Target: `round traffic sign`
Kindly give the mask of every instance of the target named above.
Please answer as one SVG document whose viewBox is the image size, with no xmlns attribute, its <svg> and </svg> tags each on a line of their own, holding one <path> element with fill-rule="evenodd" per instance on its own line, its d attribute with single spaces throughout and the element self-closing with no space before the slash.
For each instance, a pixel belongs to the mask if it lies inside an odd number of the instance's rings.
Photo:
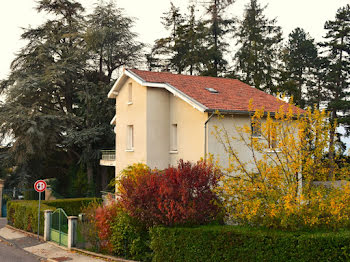
<svg viewBox="0 0 350 262">
<path fill-rule="evenodd" d="M 47 186 L 46 182 L 43 180 L 37 180 L 34 185 L 34 189 L 38 192 L 42 192 L 45 191 L 45 190 Z"/>
</svg>

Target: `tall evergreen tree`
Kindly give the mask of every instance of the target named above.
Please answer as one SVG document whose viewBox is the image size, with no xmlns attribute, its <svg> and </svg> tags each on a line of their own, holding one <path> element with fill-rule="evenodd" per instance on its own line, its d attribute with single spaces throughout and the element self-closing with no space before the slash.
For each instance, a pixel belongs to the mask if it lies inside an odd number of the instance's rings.
<svg viewBox="0 0 350 262">
<path fill-rule="evenodd" d="M 55 1 L 43 0 L 38 3 L 37 10 L 51 13 L 53 18 L 37 28 L 25 30 L 21 38 L 29 42 L 21 51 L 11 65 L 12 70 L 9 78 L 1 84 L 6 93 L 6 101 L 1 106 L 0 110 L 1 134 L 10 132 L 15 139 L 11 151 L 19 170 L 23 169 L 23 182 L 28 178 L 34 179 L 41 175 L 44 160 L 56 151 L 63 147 L 63 142 L 67 127 L 73 127 L 76 120 L 74 113 L 74 105 L 77 98 L 76 93 L 82 86 L 83 72 L 86 54 L 81 47 L 82 38 L 80 33 L 82 29 L 82 6 L 77 2 L 59 0 Z"/>
<path fill-rule="evenodd" d="M 175 42 L 178 41 L 179 35 L 178 28 L 184 23 L 184 18 L 180 11 L 179 7 L 177 7 L 171 2 L 171 6 L 169 11 L 164 13 L 164 17 L 162 17 L 162 23 L 165 28 L 170 31 L 170 35 L 166 37 L 162 38 L 156 40 L 150 54 L 146 56 L 150 71 L 156 68 L 162 71 L 168 71 L 172 69 L 179 73 L 183 72 L 183 64 L 181 60 L 179 61 L 173 60 L 174 56 L 182 57 L 181 51 L 183 51 L 175 46 Z"/>
<path fill-rule="evenodd" d="M 284 66 L 281 73 L 281 91 L 285 92 L 289 95 L 294 97 L 294 102 L 303 109 L 307 103 L 306 98 L 306 85 L 308 80 L 311 80 L 310 76 L 312 69 L 316 66 L 318 55 L 317 47 L 312 38 L 301 28 L 296 28 L 289 34 L 288 43 L 283 49 L 282 54 L 282 59 Z"/>
<path fill-rule="evenodd" d="M 77 113 L 82 120 L 81 127 L 82 128 L 71 130 L 69 138 L 69 144 L 79 145 L 81 152 L 81 162 L 87 165 L 87 170 L 88 182 L 92 182 L 94 170 L 100 171 L 99 175 L 102 179 L 102 186 L 105 187 L 107 179 L 107 168 L 98 166 L 99 154 L 100 148 L 114 148 L 114 136 L 109 121 L 115 113 L 115 104 L 107 99 L 106 95 L 111 87 L 112 77 L 113 73 L 123 66 L 134 66 L 141 60 L 143 44 L 136 40 L 137 34 L 131 31 L 133 24 L 133 20 L 123 14 L 122 10 L 118 8 L 111 2 L 110 3 L 100 2 L 95 8 L 92 14 L 88 16 L 87 24 L 87 28 L 84 38 L 86 42 L 89 56 L 89 61 L 94 66 L 87 70 L 85 76 L 88 83 L 79 94 L 80 102 L 81 105 Z"/>
<path fill-rule="evenodd" d="M 198 21 L 195 15 L 195 6 L 189 6 L 189 13 L 185 15 L 181 15 L 179 8 L 175 7 L 171 2 L 171 8 L 170 10 L 163 19 L 163 23 L 166 28 L 171 31 L 170 36 L 156 40 L 152 53 L 148 58 L 151 69 L 157 67 L 162 70 L 172 70 L 178 73 L 188 72 L 192 75 L 194 72 L 198 73 L 202 72 L 207 60 L 205 54 L 207 50 L 207 29 L 205 26 L 204 22 Z"/>
<path fill-rule="evenodd" d="M 50 14 L 51 19 L 36 28 L 25 30 L 22 39 L 27 40 L 28 44 L 21 50 L 12 64 L 12 69 L 9 78 L 1 82 L 1 87 L 6 96 L 5 102 L 0 105 L 0 134 L 11 133 L 14 139 L 13 146 L 10 150 L 23 180 L 30 182 L 39 177 L 52 177 L 52 169 L 47 173 L 47 163 L 52 163 L 57 156 L 62 156 L 62 160 L 69 165 L 78 163 L 87 172 L 90 185 L 93 185 L 94 174 L 100 171 L 99 161 L 99 149 L 114 146 L 114 136 L 112 128 L 109 123 L 114 114 L 115 110 L 113 103 L 107 99 L 106 94 L 110 88 L 113 72 L 123 65 L 129 65 L 138 59 L 142 45 L 135 40 L 136 35 L 130 31 L 130 24 L 119 24 L 117 28 L 118 19 L 129 19 L 114 10 L 114 6 L 102 4 L 97 6 L 95 11 L 86 23 L 83 14 L 83 7 L 73 0 L 40 0 L 38 6 L 37 11 L 44 11 Z M 104 15 L 108 16 L 108 21 L 99 21 L 98 16 L 102 19 Z M 62 174 L 69 171 L 56 172 Z M 130 52 L 129 47 L 136 52 Z M 66 163 L 60 163 L 61 168 Z"/>
<path fill-rule="evenodd" d="M 177 28 L 177 33 L 178 37 L 175 42 L 174 49 L 178 51 L 171 60 L 172 64 L 178 64 L 182 63 L 183 71 L 188 71 L 191 76 L 195 73 L 201 73 L 205 64 L 206 64 L 207 58 L 204 54 L 205 54 L 207 50 L 206 45 L 207 28 L 205 26 L 204 22 L 198 21 L 195 15 L 195 6 L 193 5 L 189 7 L 189 14 L 185 16 L 185 19 L 182 25 Z"/>
<path fill-rule="evenodd" d="M 206 5 L 207 12 L 210 16 L 210 20 L 206 22 L 209 26 L 208 35 L 208 49 L 206 52 L 206 59 L 207 61 L 205 71 L 202 72 L 203 75 L 216 76 L 220 75 L 226 71 L 227 62 L 224 58 L 224 54 L 225 54 L 227 50 L 228 44 L 224 39 L 227 34 L 232 31 L 234 20 L 225 18 L 224 15 L 227 8 L 235 2 L 235 0 L 210 0 Z"/>
<path fill-rule="evenodd" d="M 330 134 L 329 156 L 332 160 L 334 157 L 334 144 L 336 140 L 336 128 L 334 121 L 336 120 L 344 126 L 349 133 L 350 121 L 350 114 L 349 116 L 350 103 L 348 100 L 349 91 L 348 91 L 350 76 L 350 5 L 345 5 L 347 6 L 338 9 L 334 20 L 327 21 L 325 24 L 325 28 L 327 32 L 325 38 L 325 42 L 321 44 L 326 50 L 326 55 L 329 61 L 328 64 L 328 71 L 326 77 L 327 89 L 329 93 L 328 111 L 330 112 L 330 120 L 332 127 Z M 335 174 L 330 173 L 330 177 Z"/>
<path fill-rule="evenodd" d="M 263 7 L 255 0 L 251 0 L 249 4 L 246 7 L 244 13 L 244 17 L 236 31 L 237 43 L 239 48 L 235 56 L 236 66 L 236 73 L 240 76 L 241 80 L 259 89 L 272 93 L 276 91 L 277 63 L 279 50 L 282 39 L 281 27 L 276 26 L 276 19 L 270 20 L 263 14 L 267 6 Z"/>
<path fill-rule="evenodd" d="M 326 75 L 328 74 L 329 68 L 329 60 L 325 57 L 318 55 L 311 68 L 308 69 L 308 73 L 306 79 L 307 79 L 306 83 L 305 106 L 308 106 L 312 108 L 316 108 L 320 110 L 324 109 L 327 104 L 327 100 L 329 99 L 329 92 L 326 87 L 327 85 L 327 79 Z"/>
<path fill-rule="evenodd" d="M 88 47 L 94 57 L 95 55 L 95 62 L 98 66 L 99 73 L 104 81 L 108 83 L 111 79 L 113 73 L 117 69 L 124 65 L 132 66 L 141 60 L 143 44 L 135 40 L 138 35 L 130 30 L 134 24 L 133 19 L 128 17 L 123 14 L 122 9 L 116 7 L 113 2 L 107 3 L 102 2 L 96 6 L 92 14 L 88 16 L 87 26 L 87 30 L 85 37 Z M 107 75 L 107 79 L 103 78 Z"/>
</svg>

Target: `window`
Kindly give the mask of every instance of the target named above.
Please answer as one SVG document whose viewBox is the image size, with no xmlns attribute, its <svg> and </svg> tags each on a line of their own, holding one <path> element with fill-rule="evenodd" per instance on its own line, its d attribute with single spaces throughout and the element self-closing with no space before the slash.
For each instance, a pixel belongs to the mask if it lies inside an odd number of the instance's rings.
<svg viewBox="0 0 350 262">
<path fill-rule="evenodd" d="M 170 151 L 177 151 L 177 124 L 172 124 L 171 127 L 171 136 Z"/>
<path fill-rule="evenodd" d="M 132 83 L 129 83 L 128 86 L 128 104 L 132 104 Z"/>
<path fill-rule="evenodd" d="M 133 125 L 128 125 L 127 128 L 127 145 L 126 149 L 129 150 L 133 150 L 134 148 L 134 130 Z"/>
<path fill-rule="evenodd" d="M 258 120 L 253 120 L 251 123 L 251 129 L 252 137 L 261 137 L 261 122 Z"/>
</svg>

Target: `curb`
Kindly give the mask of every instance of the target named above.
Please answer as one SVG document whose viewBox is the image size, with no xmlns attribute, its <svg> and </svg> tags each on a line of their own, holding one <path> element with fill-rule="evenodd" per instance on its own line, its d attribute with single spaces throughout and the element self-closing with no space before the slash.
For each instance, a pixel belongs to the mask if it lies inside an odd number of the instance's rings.
<svg viewBox="0 0 350 262">
<path fill-rule="evenodd" d="M 14 227 L 9 225 L 4 226 L 12 230 L 17 231 L 18 231 L 27 235 L 30 237 L 38 239 L 38 238 L 37 234 L 30 232 L 25 231 Z M 39 235 L 39 239 L 41 242 L 45 242 L 43 236 Z"/>
<path fill-rule="evenodd" d="M 79 253 L 82 253 L 87 255 L 96 257 L 100 258 L 105 259 L 108 261 L 125 262 L 136 262 L 138 261 L 123 259 L 124 258 L 119 258 L 111 256 L 105 255 L 98 253 L 77 248 L 74 248 L 74 247 L 70 250 L 75 251 Z"/>
</svg>

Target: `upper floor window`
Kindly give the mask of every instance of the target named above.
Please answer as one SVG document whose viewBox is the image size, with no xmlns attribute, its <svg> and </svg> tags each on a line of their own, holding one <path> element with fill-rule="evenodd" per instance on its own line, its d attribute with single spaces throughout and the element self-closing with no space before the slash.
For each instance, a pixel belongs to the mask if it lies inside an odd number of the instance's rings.
<svg viewBox="0 0 350 262">
<path fill-rule="evenodd" d="M 178 143 L 177 138 L 177 124 L 172 124 L 171 127 L 171 133 L 170 150 L 172 151 L 176 151 L 178 150 L 177 141 Z"/>
<path fill-rule="evenodd" d="M 251 132 L 253 137 L 261 137 L 261 124 L 260 120 L 254 120 L 252 121 L 251 122 Z"/>
<path fill-rule="evenodd" d="M 128 104 L 132 104 L 133 100 L 132 99 L 132 83 L 129 83 L 128 86 Z"/>
<path fill-rule="evenodd" d="M 127 128 L 127 142 L 126 140 L 127 144 L 126 149 L 129 150 L 133 150 L 134 148 L 134 129 L 133 125 L 128 125 Z"/>
</svg>

